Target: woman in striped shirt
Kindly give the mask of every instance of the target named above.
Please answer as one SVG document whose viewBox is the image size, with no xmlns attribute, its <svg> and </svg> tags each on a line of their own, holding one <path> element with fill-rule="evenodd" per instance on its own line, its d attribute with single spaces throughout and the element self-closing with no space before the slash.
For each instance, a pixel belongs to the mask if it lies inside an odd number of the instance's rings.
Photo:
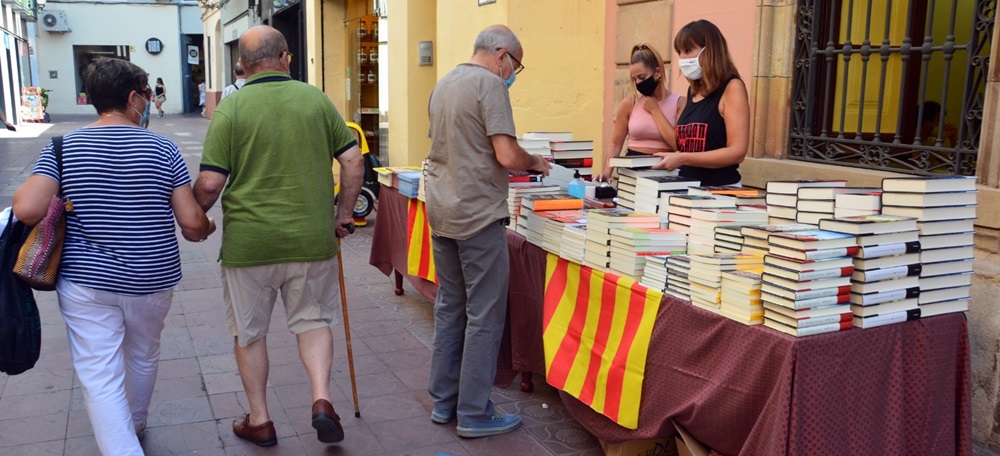
<svg viewBox="0 0 1000 456">
<path fill-rule="evenodd" d="M 86 88 L 100 119 L 63 137 L 61 171 L 58 167 L 52 144 L 43 149 L 32 174 L 14 195 L 14 215 L 29 226 L 38 223 L 44 215 L 51 197 L 59 192 L 75 206 L 69 213 L 57 287 L 60 309 L 66 324 L 70 350 L 98 445 L 103 455 L 143 455 L 137 436 L 144 428 L 157 371 L 161 334 L 172 297 L 172 288 L 181 280 L 181 267 L 174 220 L 187 240 L 202 241 L 216 229 L 214 223 L 194 201 L 190 177 L 177 146 L 169 139 L 139 127 L 149 98 L 146 71 L 124 60 L 105 58 L 92 63 L 86 73 Z"/>
</svg>

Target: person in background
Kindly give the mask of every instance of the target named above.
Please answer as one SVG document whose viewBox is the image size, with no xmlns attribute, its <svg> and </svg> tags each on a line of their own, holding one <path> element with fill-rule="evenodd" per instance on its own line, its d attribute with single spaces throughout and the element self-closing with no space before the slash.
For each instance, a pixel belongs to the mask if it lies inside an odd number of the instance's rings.
<svg viewBox="0 0 1000 456">
<path fill-rule="evenodd" d="M 166 100 L 166 92 L 165 85 L 162 78 L 157 78 L 155 87 L 154 91 L 155 97 L 155 105 L 158 111 L 158 118 L 162 118 L 164 114 L 163 110 L 162 105 Z"/>
<path fill-rule="evenodd" d="M 490 399 L 500 344 L 506 316 L 509 261 L 505 227 L 509 222 L 507 204 L 508 172 L 533 170 L 546 176 L 551 167 L 541 156 L 529 154 L 517 144 L 511 104 L 508 90 L 522 69 L 523 50 L 520 42 L 510 28 L 495 24 L 481 32 L 475 41 L 473 55 L 468 63 L 461 64 L 442 78 L 432 91 L 429 106 L 431 148 L 427 158 L 427 218 L 433 234 L 433 252 L 439 285 L 434 306 L 435 328 L 430 369 L 429 392 L 434 403 L 431 421 L 446 425 L 458 416 L 457 434 L 464 438 L 481 437 L 511 432 L 521 424 L 519 415 L 500 413 Z"/>
<path fill-rule="evenodd" d="M 667 74 L 660 54 L 647 43 L 633 46 L 630 61 L 631 86 L 636 93 L 623 99 L 616 112 L 611 149 L 605 151 L 602 173 L 594 176 L 595 181 L 610 181 L 612 170 L 609 159 L 618 156 L 627 137 L 628 141 L 626 156 L 676 151 L 675 127 L 678 115 L 683 110 L 685 98 L 671 92 L 666 88 Z"/>
<path fill-rule="evenodd" d="M 690 85 L 687 95 L 687 102 L 678 119 L 676 129 L 677 153 L 656 153 L 663 158 L 653 169 L 679 170 L 679 176 L 700 180 L 702 186 L 741 185 L 741 176 L 737 167 L 745 158 L 749 144 L 749 107 L 748 92 L 731 58 L 725 38 L 717 27 L 707 20 L 698 20 L 685 25 L 675 36 L 674 47 L 679 56 L 678 67 Z"/>
<path fill-rule="evenodd" d="M 955 125 L 947 121 L 941 122 L 941 116 L 942 112 L 940 104 L 934 101 L 926 101 L 923 105 L 923 120 L 920 130 L 923 145 L 933 146 L 937 144 L 938 130 L 941 126 L 943 130 L 942 139 L 942 146 L 954 148 L 958 143 L 958 130 Z"/>
<path fill-rule="evenodd" d="M 175 220 L 187 241 L 204 241 L 215 229 L 215 224 L 198 205 L 192 193 L 191 180 L 177 145 L 167 138 L 139 127 L 141 117 L 149 98 L 146 72 L 128 61 L 112 58 L 97 59 L 86 71 L 85 88 L 99 116 L 98 121 L 63 136 L 63 169 L 60 175 L 52 143 L 43 149 L 32 174 L 14 195 L 13 208 L 16 218 L 29 225 L 37 224 L 46 213 L 51 198 L 61 191 L 74 206 L 68 216 L 57 285 L 59 308 L 64 319 L 73 363 L 97 444 L 102 455 L 143 455 L 137 435 L 144 431 L 158 369 L 160 338 L 171 303 L 174 287 L 182 279 L 181 262 L 175 231 Z"/>
<path fill-rule="evenodd" d="M 147 82 L 146 86 L 146 90 L 142 94 L 145 100 L 143 112 L 140 118 L 139 126 L 143 128 L 148 128 L 149 123 L 149 119 L 151 111 L 151 107 L 154 101 L 153 90 L 151 86 Z"/>
<path fill-rule="evenodd" d="M 260 446 L 273 446 L 279 441 L 267 405 L 268 355 L 266 338 L 278 293 L 285 307 L 288 328 L 296 337 L 300 356 L 310 379 L 312 401 L 311 422 L 320 442 L 329 443 L 344 440 L 344 430 L 331 402 L 330 378 L 333 353 L 331 325 L 338 317 L 339 266 L 337 237 L 343 238 L 353 232 L 353 210 L 363 182 L 364 162 L 356 140 L 326 94 L 315 87 L 289 78 L 288 44 L 280 32 L 269 26 L 253 26 L 239 38 L 240 60 L 249 78 L 239 94 L 217 108 L 207 133 L 195 195 L 202 208 L 208 210 L 222 194 L 224 231 L 221 251 L 223 294 L 238 367 L 250 412 L 233 422 L 234 435 Z M 340 197 L 335 209 L 332 167 L 334 159 L 340 164 Z"/>
<path fill-rule="evenodd" d="M 207 117 L 205 106 L 206 106 L 207 90 L 207 86 L 205 81 L 201 81 L 198 85 L 199 95 L 199 106 L 201 109 L 201 113 L 202 117 Z"/>
<path fill-rule="evenodd" d="M 246 80 L 243 66 L 238 61 L 234 66 L 233 71 L 234 83 L 226 86 L 221 95 L 220 101 L 230 95 L 237 92 L 245 84 Z"/>
<path fill-rule="evenodd" d="M 0 122 L 4 125 L 7 130 L 12 131 L 16 131 L 16 127 L 13 125 L 7 120 L 3 110 L 0 110 Z"/>
</svg>

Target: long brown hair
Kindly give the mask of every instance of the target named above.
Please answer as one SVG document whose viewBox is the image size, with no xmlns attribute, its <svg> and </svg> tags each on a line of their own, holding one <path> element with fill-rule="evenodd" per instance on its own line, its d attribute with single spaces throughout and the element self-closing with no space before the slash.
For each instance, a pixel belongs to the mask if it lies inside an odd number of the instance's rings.
<svg viewBox="0 0 1000 456">
<path fill-rule="evenodd" d="M 661 55 L 652 47 L 646 43 L 641 43 L 632 47 L 630 64 L 635 64 L 640 63 L 653 70 L 654 74 L 658 68 L 661 73 L 661 77 L 658 83 L 662 88 L 664 93 L 669 93 L 666 85 L 667 73 Z M 634 78 L 630 78 L 633 90 L 637 92 L 636 83 Z"/>
<path fill-rule="evenodd" d="M 704 48 L 699 60 L 702 68 L 702 77 L 698 80 L 689 80 L 693 94 L 699 94 L 706 96 L 716 90 L 732 76 L 740 77 L 729 52 L 726 40 L 717 26 L 706 20 L 698 20 L 689 23 L 682 28 L 675 37 L 674 44 L 675 51 L 679 54 L 684 50 L 689 50 L 699 46 Z"/>
</svg>

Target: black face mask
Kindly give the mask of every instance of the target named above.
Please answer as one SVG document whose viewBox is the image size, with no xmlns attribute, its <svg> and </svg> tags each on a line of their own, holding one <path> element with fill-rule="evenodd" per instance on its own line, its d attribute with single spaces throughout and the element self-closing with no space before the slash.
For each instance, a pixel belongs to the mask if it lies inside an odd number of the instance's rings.
<svg viewBox="0 0 1000 456">
<path fill-rule="evenodd" d="M 653 95 L 658 84 L 658 82 L 652 74 L 651 76 L 636 84 L 636 88 L 641 95 L 645 96 L 651 96 Z"/>
</svg>

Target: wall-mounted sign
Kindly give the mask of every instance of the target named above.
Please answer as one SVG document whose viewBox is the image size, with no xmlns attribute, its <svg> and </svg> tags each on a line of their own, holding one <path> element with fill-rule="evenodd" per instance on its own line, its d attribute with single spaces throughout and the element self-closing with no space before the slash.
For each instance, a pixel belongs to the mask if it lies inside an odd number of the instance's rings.
<svg viewBox="0 0 1000 456">
<path fill-rule="evenodd" d="M 151 54 L 156 55 L 162 52 L 163 44 L 161 40 L 157 38 L 151 38 L 146 41 L 145 46 L 146 50 Z"/>
<path fill-rule="evenodd" d="M 200 63 L 200 54 L 198 46 L 188 45 L 188 54 L 187 58 L 188 64 L 196 65 Z"/>
</svg>

